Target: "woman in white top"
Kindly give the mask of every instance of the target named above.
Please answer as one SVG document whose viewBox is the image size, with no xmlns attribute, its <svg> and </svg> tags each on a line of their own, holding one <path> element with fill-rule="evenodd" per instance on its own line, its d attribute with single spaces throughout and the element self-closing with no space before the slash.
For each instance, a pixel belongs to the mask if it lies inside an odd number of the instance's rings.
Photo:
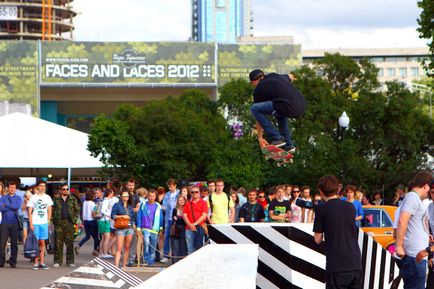
<svg viewBox="0 0 434 289">
<path fill-rule="evenodd" d="M 75 252 L 78 256 L 80 247 L 85 243 L 92 237 L 94 241 L 94 249 L 92 255 L 94 256 L 98 256 L 98 251 L 100 240 L 99 241 L 98 226 L 97 221 L 94 217 L 92 213 L 95 209 L 95 205 L 94 201 L 95 193 L 92 189 L 86 193 L 86 198 L 83 204 L 82 213 L 82 218 L 84 225 L 86 235 L 79 243 L 75 248 Z"/>
</svg>

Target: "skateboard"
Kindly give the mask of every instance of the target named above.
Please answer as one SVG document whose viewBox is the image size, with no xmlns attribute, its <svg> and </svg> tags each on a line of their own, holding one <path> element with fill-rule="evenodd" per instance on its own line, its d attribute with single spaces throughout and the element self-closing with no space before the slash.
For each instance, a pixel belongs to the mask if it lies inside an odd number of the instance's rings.
<svg viewBox="0 0 434 289">
<path fill-rule="evenodd" d="M 277 167 L 286 166 L 294 161 L 292 161 L 293 156 L 292 154 L 286 151 L 281 148 L 271 145 L 269 145 L 261 148 L 266 160 L 272 159 L 272 160 L 276 161 Z"/>
</svg>

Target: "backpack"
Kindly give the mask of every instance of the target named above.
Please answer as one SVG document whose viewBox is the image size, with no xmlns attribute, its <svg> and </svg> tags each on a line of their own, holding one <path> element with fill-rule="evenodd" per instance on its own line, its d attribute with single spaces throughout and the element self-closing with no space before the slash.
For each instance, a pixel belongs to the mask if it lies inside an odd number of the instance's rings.
<svg viewBox="0 0 434 289">
<path fill-rule="evenodd" d="M 212 194 L 210 194 L 208 198 L 209 204 L 210 204 L 211 214 L 213 211 L 213 205 L 212 198 Z M 228 202 L 228 212 L 230 208 L 230 206 L 229 206 L 230 204 L 230 197 L 228 193 L 227 195 L 224 191 L 223 193 L 227 196 Z"/>
<path fill-rule="evenodd" d="M 31 230 L 30 229 L 26 240 L 26 241 L 24 245 L 24 257 L 27 258 L 34 258 L 39 256 L 39 246 L 38 241 L 33 231 Z"/>
<path fill-rule="evenodd" d="M 95 206 L 92 211 L 92 216 L 94 219 L 95 220 L 100 220 L 103 216 L 101 212 L 102 202 L 99 202 L 95 204 Z"/>
</svg>

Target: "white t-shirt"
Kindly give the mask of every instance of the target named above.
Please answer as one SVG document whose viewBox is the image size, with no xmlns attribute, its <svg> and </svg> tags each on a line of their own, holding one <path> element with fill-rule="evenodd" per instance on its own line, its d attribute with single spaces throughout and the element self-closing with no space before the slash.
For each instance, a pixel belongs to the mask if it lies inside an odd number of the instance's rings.
<svg viewBox="0 0 434 289">
<path fill-rule="evenodd" d="M 32 216 L 33 224 L 40 225 L 44 224 L 48 224 L 48 207 L 53 205 L 53 202 L 50 196 L 46 194 L 41 195 L 35 194 L 33 195 L 32 195 L 29 201 L 27 206 L 33 208 Z"/>
<path fill-rule="evenodd" d="M 89 201 L 84 201 L 82 210 L 83 214 L 83 221 L 93 221 L 94 219 L 92 216 L 92 212 L 95 206 L 95 203 L 91 200 Z"/>
</svg>

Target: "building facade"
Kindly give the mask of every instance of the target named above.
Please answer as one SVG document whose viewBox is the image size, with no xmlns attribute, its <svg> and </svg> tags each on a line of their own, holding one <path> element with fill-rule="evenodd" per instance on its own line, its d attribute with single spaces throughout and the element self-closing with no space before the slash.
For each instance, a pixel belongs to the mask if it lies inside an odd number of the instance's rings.
<svg viewBox="0 0 434 289">
<path fill-rule="evenodd" d="M 339 53 L 342 55 L 348 56 L 357 61 L 359 61 L 363 58 L 367 57 L 379 69 L 378 74 L 378 78 L 380 82 L 391 81 L 396 80 L 404 82 L 411 82 L 425 76 L 425 72 L 419 61 L 420 59 L 429 55 L 428 48 L 359 48 L 357 49 L 303 49 L 303 63 L 308 64 L 313 62 L 313 61 L 324 57 L 325 53 Z"/>
<path fill-rule="evenodd" d="M 250 0 L 192 0 L 192 40 L 199 42 L 236 43 L 238 37 L 252 35 L 253 25 L 253 19 L 252 12 L 250 9 Z"/>
<path fill-rule="evenodd" d="M 74 27 L 73 23 L 73 19 L 76 15 L 72 8 L 71 3 L 74 0 L 0 0 L 0 41 L 5 39 L 12 40 L 72 40 Z"/>
</svg>

